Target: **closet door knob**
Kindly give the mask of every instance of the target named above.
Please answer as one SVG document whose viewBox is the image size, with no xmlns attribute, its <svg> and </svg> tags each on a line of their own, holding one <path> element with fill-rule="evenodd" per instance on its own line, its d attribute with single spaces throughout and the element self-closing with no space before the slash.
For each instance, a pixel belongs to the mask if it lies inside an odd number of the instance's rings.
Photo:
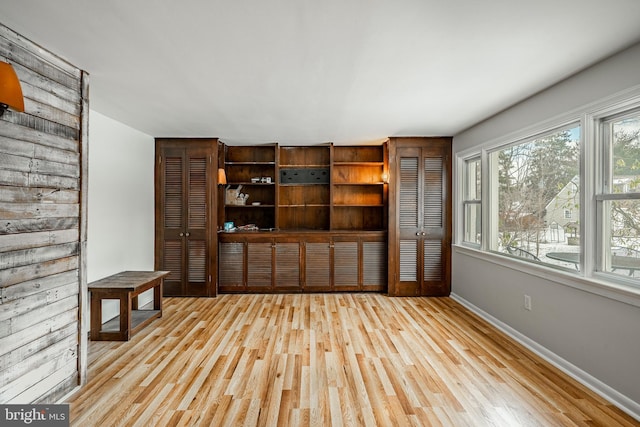
<svg viewBox="0 0 640 427">
<path fill-rule="evenodd" d="M 184 233 L 182 232 L 180 232 L 179 236 L 182 237 L 184 236 Z"/>
</svg>

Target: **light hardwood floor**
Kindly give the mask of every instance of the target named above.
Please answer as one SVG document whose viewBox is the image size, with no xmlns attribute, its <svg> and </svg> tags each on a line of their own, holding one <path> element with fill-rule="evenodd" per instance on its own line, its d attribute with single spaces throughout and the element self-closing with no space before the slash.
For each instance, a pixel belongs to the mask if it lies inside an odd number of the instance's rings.
<svg viewBox="0 0 640 427">
<path fill-rule="evenodd" d="M 133 425 L 146 426 L 290 425 L 344 426 L 573 426 L 635 426 L 639 423 L 488 325 L 450 298 L 391 298 L 378 294 L 310 294 L 304 295 L 222 295 L 215 298 L 165 298 L 164 315 L 126 343 L 90 342 L 89 383 L 70 400 L 72 425 L 83 426 Z"/>
</svg>

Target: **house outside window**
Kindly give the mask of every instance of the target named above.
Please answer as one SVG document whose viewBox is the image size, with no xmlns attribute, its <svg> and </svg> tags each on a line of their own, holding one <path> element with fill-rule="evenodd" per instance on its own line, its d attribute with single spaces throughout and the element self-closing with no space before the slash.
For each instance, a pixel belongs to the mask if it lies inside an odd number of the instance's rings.
<svg viewBox="0 0 640 427">
<path fill-rule="evenodd" d="M 580 187 L 580 126 L 572 125 L 492 151 L 489 155 L 491 194 L 489 198 L 490 220 L 490 229 L 489 249 L 530 260 L 572 268 L 578 265 L 578 255 L 558 259 L 552 254 L 563 253 L 579 253 L 577 232 L 579 228 L 571 213 L 579 207 Z"/>
</svg>

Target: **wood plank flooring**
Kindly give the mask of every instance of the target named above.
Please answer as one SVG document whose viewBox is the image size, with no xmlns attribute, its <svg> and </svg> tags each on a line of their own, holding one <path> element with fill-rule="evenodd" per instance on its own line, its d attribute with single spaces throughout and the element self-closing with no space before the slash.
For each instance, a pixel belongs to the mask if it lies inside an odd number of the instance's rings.
<svg viewBox="0 0 640 427">
<path fill-rule="evenodd" d="M 302 295 L 222 295 L 215 298 L 165 298 L 164 315 L 127 342 L 90 342 L 89 383 L 70 400 L 72 425 L 81 426 L 394 426 L 631 426 L 640 425 L 629 416 L 520 346 L 449 298 L 391 298 L 378 294 L 310 294 Z"/>
</svg>

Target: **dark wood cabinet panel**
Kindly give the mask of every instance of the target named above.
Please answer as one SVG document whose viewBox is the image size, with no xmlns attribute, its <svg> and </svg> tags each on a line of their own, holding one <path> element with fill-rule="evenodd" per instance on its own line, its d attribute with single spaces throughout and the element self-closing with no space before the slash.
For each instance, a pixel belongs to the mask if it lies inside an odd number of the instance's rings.
<svg viewBox="0 0 640 427">
<path fill-rule="evenodd" d="M 312 292 L 325 292 L 331 290 L 331 243 L 328 237 L 323 242 L 305 242 L 304 246 L 305 250 L 305 277 L 304 290 Z"/>
<path fill-rule="evenodd" d="M 272 269 L 273 249 L 273 244 L 270 240 L 266 242 L 252 242 L 247 244 L 247 289 L 251 291 L 271 290 L 273 283 Z"/>
<path fill-rule="evenodd" d="M 389 295 L 408 296 L 444 296 L 450 294 L 451 197 L 451 142 L 449 138 L 390 138 L 390 174 L 392 182 L 389 198 L 390 211 L 389 220 Z"/>
<path fill-rule="evenodd" d="M 377 241 L 362 241 L 362 291 L 387 291 L 387 244 L 386 240 L 379 240 Z"/>
<path fill-rule="evenodd" d="M 171 271 L 165 281 L 163 291 L 165 296 L 216 296 L 215 282 L 212 278 L 216 271 L 216 261 L 215 240 L 216 223 L 212 214 L 216 211 L 215 180 L 214 172 L 217 162 L 217 139 L 163 139 L 156 139 L 156 222 L 155 269 Z"/>
<path fill-rule="evenodd" d="M 359 255 L 359 242 L 357 241 L 334 241 L 333 246 L 333 277 L 333 290 L 354 291 L 360 290 L 360 283 L 358 274 L 360 270 Z"/>
<path fill-rule="evenodd" d="M 230 292 L 237 291 L 246 291 L 246 283 L 244 279 L 245 251 L 245 242 L 220 242 L 218 246 L 218 257 L 219 261 L 218 272 L 218 283 L 220 291 Z"/>
<path fill-rule="evenodd" d="M 273 288 L 275 291 L 296 290 L 300 290 L 301 286 L 301 274 L 300 243 L 296 241 L 294 242 L 276 242 L 275 247 L 275 280 Z"/>
</svg>

